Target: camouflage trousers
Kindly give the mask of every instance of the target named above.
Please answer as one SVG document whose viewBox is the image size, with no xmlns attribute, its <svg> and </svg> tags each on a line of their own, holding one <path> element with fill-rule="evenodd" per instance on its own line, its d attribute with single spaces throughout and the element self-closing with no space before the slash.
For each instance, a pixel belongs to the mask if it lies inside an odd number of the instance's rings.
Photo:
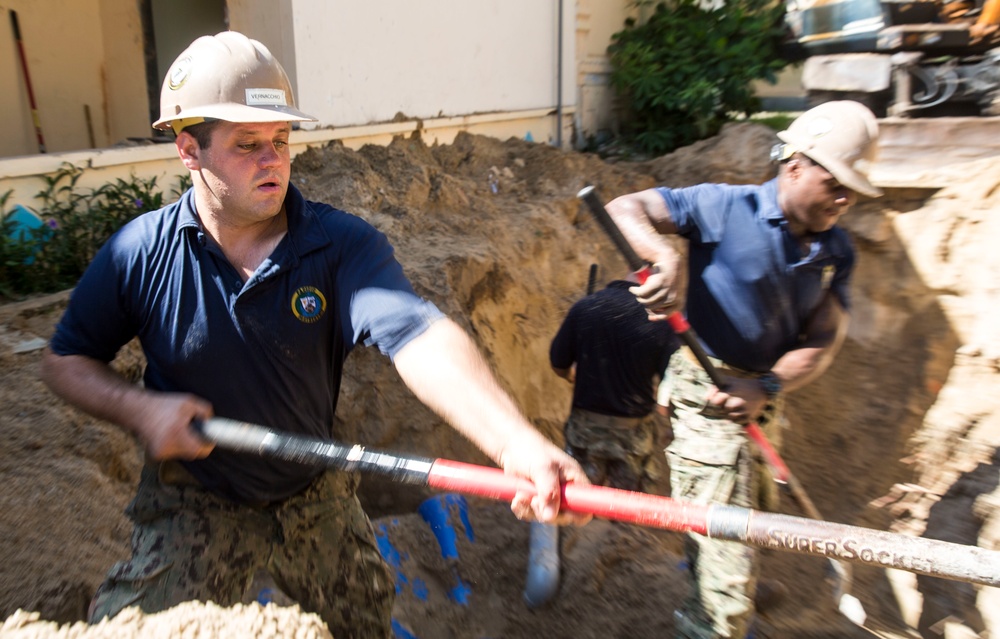
<svg viewBox="0 0 1000 639">
<path fill-rule="evenodd" d="M 203 489 L 179 463 L 147 463 L 143 469 L 137 494 L 125 512 L 133 522 L 132 559 L 113 565 L 91 603 L 90 622 L 95 623 L 133 605 L 148 613 L 160 612 L 187 600 L 210 601 L 225 607 L 242 602 L 258 568 L 269 571 L 276 585 L 306 611 L 320 615 L 336 638 L 391 638 L 391 613 L 395 594 L 393 577 L 377 549 L 373 529 L 356 496 L 357 476 L 328 471 L 298 495 L 261 507 L 238 504 L 216 496 Z"/>
<path fill-rule="evenodd" d="M 668 396 L 674 437 L 667 451 L 671 477 L 671 496 L 676 499 L 702 504 L 724 504 L 757 509 L 776 506 L 777 492 L 761 459 L 752 451 L 743 426 L 725 418 L 721 410 L 706 403 L 707 390 L 713 383 L 685 346 L 672 356 L 664 382 L 667 386 L 661 397 Z M 685 540 L 690 590 L 688 598 L 675 613 L 676 637 L 686 639 L 744 638 L 752 620 L 758 563 L 754 549 L 737 542 L 716 540 L 690 533 Z M 776 449 L 783 399 L 779 398 L 766 408 L 758 423 Z M 715 361 L 722 373 L 746 377 L 753 375 L 728 368 Z"/>
<path fill-rule="evenodd" d="M 655 459 L 660 416 L 653 413 L 649 416 L 636 418 L 608 416 L 573 407 L 564 429 L 567 452 L 580 463 L 592 483 L 625 490 L 647 492 L 660 478 Z"/>
</svg>

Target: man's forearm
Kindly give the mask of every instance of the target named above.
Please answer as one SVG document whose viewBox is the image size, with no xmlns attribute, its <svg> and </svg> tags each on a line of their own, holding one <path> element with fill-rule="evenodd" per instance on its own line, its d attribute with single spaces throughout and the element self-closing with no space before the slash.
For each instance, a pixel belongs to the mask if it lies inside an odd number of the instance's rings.
<svg viewBox="0 0 1000 639">
<path fill-rule="evenodd" d="M 850 317 L 834 296 L 829 295 L 810 324 L 802 345 L 782 356 L 771 370 L 780 378 L 784 391 L 793 391 L 806 385 L 817 378 L 829 367 L 845 340 Z"/>
<path fill-rule="evenodd" d="M 654 264 L 666 264 L 672 267 L 680 264 L 680 255 L 671 243 L 662 236 L 676 234 L 677 230 L 670 217 L 665 201 L 657 191 L 651 189 L 615 198 L 605 207 L 624 237 L 640 257 Z"/>
<path fill-rule="evenodd" d="M 478 349 L 466 332 L 448 318 L 437 321 L 422 334 L 406 345 L 395 357 L 394 363 L 403 381 L 420 400 L 471 441 L 499 465 L 510 442 L 515 439 L 545 439 L 525 418 L 511 398 L 501 387 Z"/>
<path fill-rule="evenodd" d="M 166 393 L 149 390 L 127 380 L 103 362 L 78 355 L 60 356 L 47 350 L 42 360 L 41 377 L 53 392 L 71 404 L 93 416 L 115 423 L 136 436 L 145 445 L 147 453 L 152 459 L 190 459 L 203 458 L 210 453 L 214 445 L 202 439 L 190 427 L 193 420 L 212 417 L 212 405 L 205 400 L 187 393 Z"/>
<path fill-rule="evenodd" d="M 808 384 L 817 378 L 828 368 L 836 353 L 836 349 L 832 345 L 825 347 L 809 347 L 796 349 L 788 353 L 779 360 L 771 370 L 781 380 L 783 391 L 788 392 L 796 390 Z"/>
<path fill-rule="evenodd" d="M 41 364 L 41 378 L 54 393 L 72 405 L 95 417 L 115 423 L 131 431 L 136 429 L 130 417 L 137 414 L 143 393 L 140 387 L 124 378 L 103 362 L 79 355 L 60 356 L 47 349 Z"/>
</svg>

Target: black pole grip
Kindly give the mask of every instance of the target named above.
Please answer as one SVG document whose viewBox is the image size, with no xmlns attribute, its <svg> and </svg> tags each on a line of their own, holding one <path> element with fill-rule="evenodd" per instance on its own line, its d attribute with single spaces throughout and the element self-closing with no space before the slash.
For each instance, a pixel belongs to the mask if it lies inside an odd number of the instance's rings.
<svg viewBox="0 0 1000 639">
<path fill-rule="evenodd" d="M 14 35 L 16 43 L 21 41 L 21 34 L 19 26 L 19 23 L 16 12 L 12 9 L 9 12 L 11 20 Z"/>
<path fill-rule="evenodd" d="M 334 468 L 349 472 L 360 472 L 377 475 L 392 481 L 411 484 L 425 485 L 434 460 L 417 457 L 402 457 L 376 451 L 370 451 L 359 445 L 346 446 L 335 442 L 280 432 L 261 426 L 235 420 L 215 417 L 207 420 L 196 420 L 192 422 L 192 429 L 205 439 L 225 449 L 309 465 Z"/>
<path fill-rule="evenodd" d="M 593 215 L 608 236 L 614 243 L 619 251 L 626 260 L 631 271 L 638 272 L 648 268 L 650 264 L 641 259 L 622 234 L 620 230 L 607 212 L 603 204 L 597 195 L 594 187 L 588 185 L 578 192 L 578 197 L 585 202 Z"/>
</svg>

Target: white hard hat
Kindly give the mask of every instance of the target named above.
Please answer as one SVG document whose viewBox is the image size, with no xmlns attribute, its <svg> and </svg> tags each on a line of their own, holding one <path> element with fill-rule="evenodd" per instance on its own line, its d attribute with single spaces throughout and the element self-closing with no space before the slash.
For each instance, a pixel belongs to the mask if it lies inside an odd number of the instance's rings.
<svg viewBox="0 0 1000 639">
<path fill-rule="evenodd" d="M 787 158 L 794 152 L 800 152 L 827 170 L 842 184 L 855 191 L 873 197 L 882 196 L 882 191 L 870 183 L 867 176 L 877 151 L 878 123 L 873 113 L 866 106 L 854 101 L 844 100 L 824 103 L 808 110 L 791 123 L 787 130 L 777 133 L 778 137 L 790 147 L 785 149 L 784 154 Z"/>
<path fill-rule="evenodd" d="M 281 65 L 263 44 L 235 31 L 227 31 L 216 35 L 199 37 L 172 63 L 161 88 L 160 117 L 152 126 L 162 130 L 173 128 L 177 134 L 185 127 L 210 119 L 244 122 L 316 121 L 316 119 L 296 109 L 290 82 Z"/>
</svg>

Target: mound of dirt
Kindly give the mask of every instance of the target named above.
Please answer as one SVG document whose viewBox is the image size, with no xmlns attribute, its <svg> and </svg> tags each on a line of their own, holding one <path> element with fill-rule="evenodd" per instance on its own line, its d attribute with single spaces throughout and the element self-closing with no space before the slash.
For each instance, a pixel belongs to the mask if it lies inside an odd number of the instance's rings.
<svg viewBox="0 0 1000 639">
<path fill-rule="evenodd" d="M 318 615 L 303 612 L 297 607 L 262 606 L 258 603 L 222 608 L 212 603 L 186 602 L 161 613 L 146 615 L 134 608 L 127 609 L 113 619 L 106 619 L 92 626 L 82 622 L 60 626 L 53 622 L 41 621 L 39 613 L 18 611 L 0 626 L 0 635 L 8 639 L 34 639 L 40 637 L 58 637 L 68 639 L 94 639 L 110 637 L 125 639 L 172 639 L 178 637 L 189 639 L 217 639 L 221 637 L 255 637 L 259 639 L 277 639 L 287 637 L 298 639 L 331 639 L 332 635 Z"/>
<path fill-rule="evenodd" d="M 944 190 L 891 191 L 883 200 L 864 200 L 843 221 L 858 246 L 851 329 L 846 345 L 825 377 L 792 396 L 783 455 L 828 520 L 996 549 L 1000 540 L 997 388 L 1000 352 L 996 323 L 998 267 L 996 206 L 1000 169 L 985 165 L 968 183 Z M 603 198 L 663 183 L 676 186 L 701 182 L 759 183 L 772 175 L 766 156 L 775 134 L 763 126 L 747 123 L 727 126 L 719 136 L 644 164 L 616 163 L 521 140 L 461 135 L 450 145 L 428 146 L 416 137 L 353 151 L 337 144 L 305 152 L 294 160 L 292 178 L 309 199 L 324 201 L 365 218 L 388 235 L 414 287 L 471 332 L 503 383 L 535 425 L 559 443 L 572 388 L 549 371 L 548 345 L 566 311 L 585 291 L 590 264 L 599 264 L 602 282 L 624 275 L 627 267 L 575 197 L 583 185 L 594 184 Z M 0 618 L 8 617 L 0 636 L 175 636 L 181 618 L 196 617 L 190 637 L 209 628 L 231 636 L 324 636 L 314 619 L 257 581 L 241 607 L 226 609 L 192 603 L 148 618 L 133 610 L 100 627 L 76 626 L 108 567 L 128 555 L 129 526 L 122 513 L 136 482 L 142 454 L 130 436 L 59 403 L 36 379 L 40 350 L 62 310 L 65 294 L 0 307 L 0 470 L 5 488 L 0 494 Z M 446 558 L 419 507 L 433 496 L 429 491 L 364 478 L 360 494 L 397 566 L 397 636 L 427 638 L 670 636 L 673 605 L 684 593 L 679 534 L 603 521 L 562 532 L 561 589 L 548 605 L 530 609 L 523 601 L 531 526 L 513 518 L 505 504 L 470 498 L 456 527 L 458 558 Z M 950 632 L 996 633 L 997 589 L 857 565 L 854 591 L 868 611 L 867 630 L 853 626 L 836 612 L 822 558 L 772 551 L 764 553 L 763 573 L 788 585 L 790 600 L 757 621 L 756 637 L 907 637 L 918 627 L 926 638 Z M 335 430 L 339 439 L 389 451 L 487 464 L 485 457 L 409 394 L 388 361 L 372 349 L 357 349 L 348 360 Z M 142 371 L 142 355 L 133 343 L 114 364 L 134 379 Z M 783 512 L 803 516 L 790 499 L 782 499 Z"/>
</svg>

